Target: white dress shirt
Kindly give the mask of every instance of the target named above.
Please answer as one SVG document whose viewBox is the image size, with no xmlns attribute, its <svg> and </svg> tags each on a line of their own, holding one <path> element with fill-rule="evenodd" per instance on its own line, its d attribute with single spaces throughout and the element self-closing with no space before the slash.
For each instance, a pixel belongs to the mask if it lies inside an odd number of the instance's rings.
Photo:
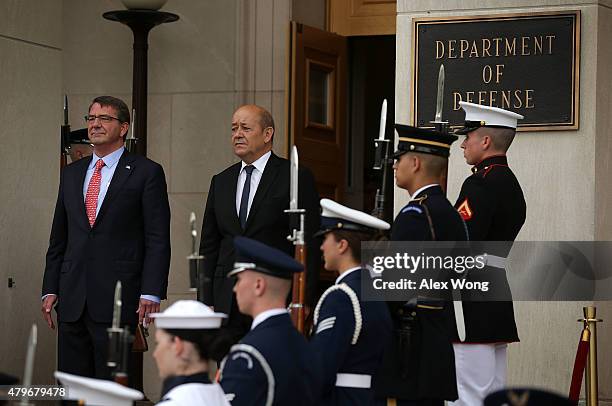
<svg viewBox="0 0 612 406">
<path fill-rule="evenodd" d="M 247 219 L 256 192 L 265 168 L 271 155 L 271 151 L 269 151 L 251 164 L 254 168 L 251 175 L 250 190 L 247 209 Z M 239 217 L 241 199 L 244 185 L 247 175 L 246 171 L 243 169 L 248 165 L 242 160 L 242 167 L 237 181 L 236 196 L 235 200 L 236 204 L 236 213 Z"/>
</svg>

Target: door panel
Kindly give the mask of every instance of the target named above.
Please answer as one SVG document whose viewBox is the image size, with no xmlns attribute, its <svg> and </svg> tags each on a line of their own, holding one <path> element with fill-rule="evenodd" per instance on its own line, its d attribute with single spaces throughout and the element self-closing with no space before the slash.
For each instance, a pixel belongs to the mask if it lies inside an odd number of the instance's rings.
<svg viewBox="0 0 612 406">
<path fill-rule="evenodd" d="M 291 22 L 291 50 L 288 118 L 290 141 L 289 145 L 296 145 L 299 153 L 300 163 L 313 171 L 320 197 L 326 197 L 342 202 L 346 180 L 346 150 L 347 60 L 347 41 L 344 37 L 297 23 Z"/>
<path fill-rule="evenodd" d="M 397 0 L 328 0 L 327 26 L 330 31 L 346 36 L 383 35 L 395 34 L 396 30 L 396 18 Z"/>
</svg>

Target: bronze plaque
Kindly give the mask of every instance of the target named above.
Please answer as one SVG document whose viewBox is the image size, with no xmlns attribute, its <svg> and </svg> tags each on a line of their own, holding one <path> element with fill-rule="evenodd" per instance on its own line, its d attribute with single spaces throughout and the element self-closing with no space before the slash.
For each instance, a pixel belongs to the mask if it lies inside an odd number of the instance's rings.
<svg viewBox="0 0 612 406">
<path fill-rule="evenodd" d="M 444 112 L 442 117 L 454 126 L 462 125 L 465 116 L 459 105 L 460 100 L 503 108 L 522 114 L 525 118 L 519 121 L 519 130 L 528 131 L 561 130 L 578 130 L 579 103 L 580 11 L 565 11 L 556 13 L 513 14 L 442 18 L 422 18 L 413 20 L 413 70 L 411 102 L 411 115 L 413 126 L 430 127 L 435 114 L 438 70 L 442 63 L 445 67 Z"/>
</svg>

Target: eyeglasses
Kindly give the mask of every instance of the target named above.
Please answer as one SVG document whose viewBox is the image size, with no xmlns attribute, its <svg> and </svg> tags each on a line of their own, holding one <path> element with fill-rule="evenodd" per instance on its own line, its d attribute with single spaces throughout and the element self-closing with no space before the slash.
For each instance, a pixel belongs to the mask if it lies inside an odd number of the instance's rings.
<svg viewBox="0 0 612 406">
<path fill-rule="evenodd" d="M 110 123 L 114 120 L 118 120 L 116 121 L 121 122 L 118 118 L 107 115 L 85 115 L 84 118 L 87 124 L 93 124 L 97 118 L 100 122 L 106 124 Z"/>
</svg>

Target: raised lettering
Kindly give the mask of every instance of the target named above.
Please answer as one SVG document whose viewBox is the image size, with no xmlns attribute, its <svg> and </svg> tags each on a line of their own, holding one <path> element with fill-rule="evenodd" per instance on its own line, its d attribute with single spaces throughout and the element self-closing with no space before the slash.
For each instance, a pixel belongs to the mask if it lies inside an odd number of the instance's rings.
<svg viewBox="0 0 612 406">
<path fill-rule="evenodd" d="M 521 55 L 524 56 L 529 56 L 530 54 L 528 41 L 530 37 L 523 37 L 525 36 L 521 37 Z"/>
<path fill-rule="evenodd" d="M 445 52 L 444 51 L 444 43 L 441 41 L 437 40 L 436 43 L 436 59 L 440 59 L 444 57 Z"/>
</svg>

